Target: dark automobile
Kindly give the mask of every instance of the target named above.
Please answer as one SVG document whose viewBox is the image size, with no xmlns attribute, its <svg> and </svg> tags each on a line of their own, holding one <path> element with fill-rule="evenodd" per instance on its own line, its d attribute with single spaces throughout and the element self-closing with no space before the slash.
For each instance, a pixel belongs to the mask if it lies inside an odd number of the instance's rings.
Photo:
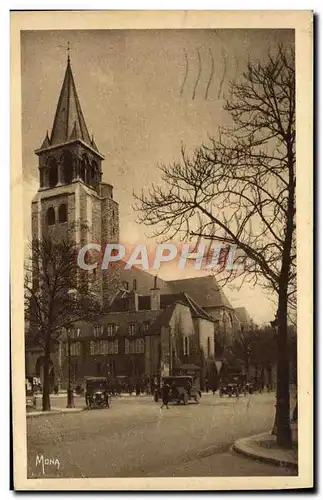
<svg viewBox="0 0 323 500">
<path fill-rule="evenodd" d="M 33 378 L 31 377 L 27 377 L 25 381 L 26 397 L 26 409 L 28 410 L 35 409 L 36 407 L 36 398 L 33 385 Z"/>
<path fill-rule="evenodd" d="M 172 402 L 182 403 L 186 405 L 190 400 L 194 400 L 197 403 L 199 403 L 201 397 L 201 393 L 199 385 L 195 379 L 191 376 L 171 376 L 167 377 L 164 377 L 162 381 L 170 386 L 170 390 L 169 401 Z M 153 398 L 157 403 L 161 398 L 161 388 L 157 388 L 159 389 L 155 389 Z"/>
<path fill-rule="evenodd" d="M 107 378 L 103 377 L 86 377 L 85 380 L 86 389 L 85 396 L 86 404 L 88 409 L 97 408 L 109 408 L 111 403 L 111 397 L 108 388 Z"/>
<path fill-rule="evenodd" d="M 225 395 L 231 397 L 233 396 L 238 397 L 242 392 L 245 396 L 247 392 L 246 387 L 246 383 L 243 376 L 239 373 L 229 373 L 222 377 L 220 381 L 219 396 L 222 397 Z"/>
</svg>

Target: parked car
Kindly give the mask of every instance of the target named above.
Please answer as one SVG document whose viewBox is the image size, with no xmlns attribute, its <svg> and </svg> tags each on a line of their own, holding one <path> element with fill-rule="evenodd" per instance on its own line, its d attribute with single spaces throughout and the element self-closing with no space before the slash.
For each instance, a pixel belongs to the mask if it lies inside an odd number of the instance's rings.
<svg viewBox="0 0 323 500">
<path fill-rule="evenodd" d="M 163 378 L 162 383 L 167 383 L 171 389 L 169 399 L 170 402 L 182 403 L 186 405 L 190 400 L 194 400 L 198 404 L 200 400 L 201 396 L 201 392 L 200 387 L 198 383 L 194 377 L 190 376 L 171 376 Z M 153 398 L 157 403 L 161 398 L 161 388 L 155 389 Z"/>
<path fill-rule="evenodd" d="M 234 396 L 237 397 L 241 394 L 247 395 L 246 381 L 244 380 L 244 376 L 239 373 L 233 373 L 231 372 L 222 377 L 220 381 L 219 396 L 222 397 L 227 394 L 230 397 Z"/>
<path fill-rule="evenodd" d="M 88 409 L 97 408 L 109 408 L 111 404 L 111 396 L 109 392 L 108 387 L 107 378 L 103 377 L 85 377 L 86 390 L 85 395 L 86 405 Z"/>
<path fill-rule="evenodd" d="M 36 407 L 36 398 L 33 387 L 32 378 L 26 378 L 25 382 L 26 392 L 26 409 L 28 410 L 35 409 Z"/>
</svg>

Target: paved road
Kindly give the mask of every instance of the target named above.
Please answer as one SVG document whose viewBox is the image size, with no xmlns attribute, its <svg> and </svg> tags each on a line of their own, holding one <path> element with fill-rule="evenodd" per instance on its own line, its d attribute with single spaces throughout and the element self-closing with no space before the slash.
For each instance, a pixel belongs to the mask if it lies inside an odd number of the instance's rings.
<svg viewBox="0 0 323 500">
<path fill-rule="evenodd" d="M 184 476 L 293 475 L 292 471 L 256 462 L 237 455 L 229 450 L 235 439 L 268 430 L 272 424 L 274 416 L 274 394 L 259 394 L 236 399 L 222 398 L 209 394 L 203 396 L 200 404 L 172 405 L 169 410 L 163 409 L 147 397 L 113 399 L 111 409 L 94 410 L 73 414 L 54 415 L 47 417 L 43 416 L 27 420 L 28 466 L 28 478 L 44 477 L 41 464 L 36 462 L 37 455 L 48 459 L 59 460 L 60 465 L 52 463 L 44 466 L 45 477 L 111 477 Z M 83 403 L 78 399 L 77 405 Z"/>
</svg>

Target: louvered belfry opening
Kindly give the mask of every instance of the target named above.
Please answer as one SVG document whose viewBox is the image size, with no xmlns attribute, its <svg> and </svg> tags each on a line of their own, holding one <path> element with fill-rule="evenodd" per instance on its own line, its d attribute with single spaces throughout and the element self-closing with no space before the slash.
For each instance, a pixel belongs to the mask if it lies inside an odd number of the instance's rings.
<svg viewBox="0 0 323 500">
<path fill-rule="evenodd" d="M 35 153 L 39 156 L 40 184 L 42 189 L 47 189 L 81 180 L 89 187 L 99 192 L 99 187 L 102 176 L 101 163 L 104 157 L 98 149 L 93 136 L 90 136 L 80 103 L 72 71 L 70 59 L 68 59 L 65 74 L 58 101 L 51 134 L 46 133 L 45 138 L 41 146 Z"/>
</svg>

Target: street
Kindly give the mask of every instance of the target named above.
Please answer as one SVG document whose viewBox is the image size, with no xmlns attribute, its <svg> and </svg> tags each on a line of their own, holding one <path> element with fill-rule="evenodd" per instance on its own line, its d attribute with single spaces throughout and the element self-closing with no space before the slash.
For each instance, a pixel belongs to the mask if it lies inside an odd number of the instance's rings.
<svg viewBox="0 0 323 500">
<path fill-rule="evenodd" d="M 221 398 L 217 395 L 203 394 L 200 404 L 191 403 L 187 406 L 171 404 L 169 409 L 160 410 L 160 404 L 153 402 L 151 397 L 129 397 L 113 398 L 111 409 L 85 411 L 80 413 L 43 416 L 27 419 L 28 478 L 46 477 L 153 477 L 232 476 L 254 476 L 295 475 L 294 471 L 255 461 L 238 455 L 231 451 L 232 444 L 238 438 L 266 431 L 271 427 L 274 417 L 274 393 L 255 394 L 250 396 L 235 398 Z M 66 399 L 56 398 L 52 406 L 66 405 Z M 84 399 L 76 398 L 76 406 L 84 406 Z"/>
</svg>

